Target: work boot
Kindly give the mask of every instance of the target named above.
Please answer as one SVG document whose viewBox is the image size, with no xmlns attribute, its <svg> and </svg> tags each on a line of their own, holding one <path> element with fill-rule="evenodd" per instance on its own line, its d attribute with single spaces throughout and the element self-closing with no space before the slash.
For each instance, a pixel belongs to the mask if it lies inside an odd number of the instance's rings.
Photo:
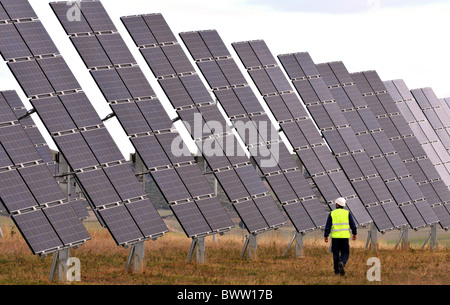
<svg viewBox="0 0 450 305">
<path fill-rule="evenodd" d="M 339 262 L 338 265 L 339 270 L 339 274 L 342 276 L 346 275 L 345 274 L 344 264 L 341 262 Z"/>
</svg>

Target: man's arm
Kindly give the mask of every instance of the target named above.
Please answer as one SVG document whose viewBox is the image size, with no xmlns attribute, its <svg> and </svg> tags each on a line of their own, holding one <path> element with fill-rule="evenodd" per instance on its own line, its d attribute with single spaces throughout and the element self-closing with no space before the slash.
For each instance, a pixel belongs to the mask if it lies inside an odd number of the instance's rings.
<svg viewBox="0 0 450 305">
<path fill-rule="evenodd" d="M 357 227 L 351 214 L 349 212 L 349 224 L 352 232 L 353 238 L 353 240 L 355 240 L 357 235 Z"/>
<path fill-rule="evenodd" d="M 325 228 L 324 233 L 325 242 L 328 242 L 328 238 L 330 234 L 331 230 L 332 223 L 331 212 L 328 216 Z"/>
</svg>

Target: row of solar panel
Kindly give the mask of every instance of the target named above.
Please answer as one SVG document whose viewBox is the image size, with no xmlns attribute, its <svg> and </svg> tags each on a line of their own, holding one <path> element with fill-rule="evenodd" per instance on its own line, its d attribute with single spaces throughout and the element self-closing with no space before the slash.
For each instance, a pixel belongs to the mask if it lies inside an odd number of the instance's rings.
<svg viewBox="0 0 450 305">
<path fill-rule="evenodd" d="M 231 201 L 241 200 L 268 192 L 251 165 L 245 165 L 249 161 L 236 139 L 232 134 L 229 127 L 216 105 L 211 105 L 213 101 L 199 77 L 195 74 L 195 70 L 187 59 L 161 15 L 155 14 L 146 16 L 138 16 L 122 18 L 132 37 L 137 41 L 143 36 L 158 37 L 163 40 L 155 40 L 156 44 L 144 44 L 149 47 L 139 49 L 142 53 L 164 91 L 181 118 L 192 133 L 193 138 L 198 139 L 197 144 L 211 168 L 222 187 Z M 273 225 L 279 225 L 286 222 L 278 211 L 275 215 L 266 214 L 265 209 L 259 209 L 262 198 L 267 203 L 274 200 L 267 196 L 253 200 L 245 200 L 247 207 L 252 206 L 257 209 L 251 213 L 261 212 L 258 223 L 262 226 L 253 226 L 253 230 L 262 230 Z M 244 206 L 242 202 L 234 206 L 247 225 L 256 215 L 248 215 L 250 209 L 240 209 Z M 168 42 L 166 37 L 171 37 L 171 45 L 159 45 Z M 201 134 L 191 128 L 200 126 Z M 235 183 L 240 180 L 242 184 Z M 236 164 L 240 167 L 233 168 Z"/>
<path fill-rule="evenodd" d="M 89 14 L 85 15 L 85 2 L 81 2 L 79 7 L 85 24 L 84 29 L 89 30 L 90 36 L 74 36 L 70 38 L 105 97 L 111 104 L 112 109 L 125 130 L 147 170 L 151 170 L 152 177 L 168 203 L 177 203 L 171 206 L 172 210 L 189 237 L 210 234 L 214 232 L 227 230 L 234 225 L 215 195 L 213 190 L 193 158 L 189 151 L 174 151 L 172 144 L 179 135 L 175 132 L 169 132 L 173 128 L 172 122 L 157 99 L 153 90 L 125 44 L 120 34 L 112 30 L 106 34 L 95 34 Z M 102 20 L 108 20 L 107 14 L 102 7 L 97 7 L 95 12 Z M 53 3 L 54 11 L 59 12 L 58 6 L 65 3 Z M 157 106 L 152 109 L 141 107 L 145 104 Z M 66 19 L 66 15 L 57 15 L 60 20 Z M 191 200 L 194 198 L 208 198 L 205 200 Z M 137 100 L 143 98 L 147 99 L 138 104 Z M 159 133 L 160 129 L 165 129 L 164 133 Z"/>
<path fill-rule="evenodd" d="M 68 202 L 62 191 L 46 165 L 37 153 L 24 129 L 19 123 L 8 102 L 9 97 L 14 97 L 11 91 L 6 93 L 6 98 L 2 91 L 0 95 L 0 122 L 1 126 L 0 131 L 0 178 L 2 182 L 0 186 L 0 201 L 27 241 L 34 254 L 45 254 L 74 245 L 80 245 L 89 240 L 90 236 L 80 221 L 72 206 L 77 207 L 82 203 L 77 200 Z"/>
<path fill-rule="evenodd" d="M 249 71 L 250 75 L 268 104 L 289 140 L 307 169 L 312 175 L 313 179 L 325 198 L 332 198 L 337 195 L 330 186 L 328 179 L 335 180 L 338 190 L 354 194 L 354 191 L 334 158 L 328 150 L 314 125 L 313 125 L 296 95 L 292 93 L 292 88 L 283 75 L 274 58 L 263 41 L 252 41 L 250 42 L 234 43 L 233 46 L 240 57 L 244 65 Z M 360 204 L 359 197 L 354 204 L 350 205 L 350 209 L 356 210 L 358 208 L 363 212 L 355 217 L 366 219 L 367 213 L 363 207 L 354 205 L 356 202 Z M 381 227 L 380 221 L 380 217 L 374 217 L 378 222 L 379 228 L 389 228 L 389 223 Z M 373 214 L 374 207 L 367 209 Z M 319 175 L 323 172 L 328 173 L 328 177 L 325 175 Z M 333 167 L 340 170 L 328 170 Z"/>
<path fill-rule="evenodd" d="M 310 229 L 323 226 L 326 218 L 326 212 L 307 182 L 298 166 L 289 154 L 285 146 L 281 142 L 279 136 L 263 109 L 242 75 L 233 61 L 228 66 L 227 72 L 239 77 L 244 81 L 239 84 L 247 87 L 232 88 L 233 84 L 226 79 L 225 70 L 216 70 L 213 74 L 221 77 L 226 81 L 221 84 L 228 89 L 214 90 L 214 93 L 221 104 L 225 111 L 237 128 L 237 130 L 255 160 L 257 165 L 262 173 L 269 176 L 265 178 L 281 203 L 297 200 L 301 198 L 314 198 L 310 200 L 316 204 L 304 205 L 300 202 L 295 203 L 307 213 L 304 218 L 310 217 L 312 221 Z M 254 124 L 259 139 L 252 141 L 246 130 L 238 128 L 238 122 L 247 126 L 247 123 Z M 267 167 L 261 155 L 261 149 L 271 153 L 275 164 Z M 208 82 L 211 78 L 206 71 L 212 72 L 212 67 L 205 68 L 198 64 Z M 197 40 L 196 48 L 207 50 L 209 46 L 202 40 Z M 214 47 L 224 49 L 226 49 L 220 37 L 216 37 Z M 288 173 L 284 171 L 289 169 L 297 169 Z M 233 112 L 238 106 L 241 111 L 237 112 Z M 250 147 L 257 143 L 261 144 L 256 147 Z M 268 131 L 260 127 L 267 126 Z M 287 214 L 292 220 L 292 217 L 287 210 Z M 271 144 L 274 140 L 278 145 Z M 258 115 L 252 115 L 252 113 L 258 113 Z M 190 45 L 186 44 L 189 50 Z M 216 61 L 212 59 L 211 62 Z"/>
<path fill-rule="evenodd" d="M 35 51 L 33 59 L 29 57 L 20 61 L 10 60 L 8 65 L 35 108 L 59 149 L 73 170 L 77 170 L 75 177 L 93 208 L 102 223 L 106 225 L 118 244 L 124 244 L 160 235 L 167 231 L 167 228 L 140 186 L 130 167 L 125 164 L 123 157 L 114 141 L 104 127 L 88 99 L 80 90 L 80 86 L 56 48 L 53 48 L 50 56 L 37 56 L 47 52 Z M 2 7 L 10 18 L 6 24 L 12 24 L 16 28 L 9 27 L 10 31 L 17 30 L 17 24 L 32 23 L 32 27 L 40 29 L 41 43 L 53 46 L 51 39 L 35 15 L 19 21 L 12 17 L 16 12 L 32 12 L 33 10 L 27 1 L 20 1 L 13 3 L 9 1 L 2 1 Z M 13 35 L 17 39 L 21 39 L 20 45 L 25 45 L 33 54 L 33 41 L 25 38 L 33 36 L 32 30 L 23 35 Z M 133 214 L 139 204 L 139 213 Z"/>
<path fill-rule="evenodd" d="M 444 144 L 445 140 L 440 139 L 430 122 L 430 120 L 436 120 L 436 118 L 428 118 L 422 110 L 409 90 L 404 82 L 400 80 L 384 82 L 390 94 L 396 103 L 401 113 L 407 121 L 409 126 L 429 158 L 435 167 L 439 175 L 447 186 L 449 186 L 450 178 L 450 157 Z M 401 88 L 401 92 L 405 92 L 405 96 L 403 97 L 397 87 Z"/>
<path fill-rule="evenodd" d="M 292 169 L 297 167 L 291 157 L 279 159 L 279 163 L 269 167 L 261 167 L 261 155 L 254 154 L 255 158 L 263 173 L 279 172 L 279 174 L 272 175 L 266 179 L 281 203 L 307 197 L 316 197 L 306 182 L 301 171 L 294 171 L 285 176 L 280 167 Z M 173 105 L 174 107 L 182 108 L 186 106 L 198 105 L 211 102 L 211 97 L 196 74 L 169 79 L 172 85 L 168 87 L 164 79 L 160 79 L 160 83 L 170 100 L 184 101 Z M 142 53 L 153 70 L 155 77 L 163 77 L 169 75 L 195 72 L 186 57 L 179 58 L 175 62 L 171 54 L 162 46 L 154 44 L 150 47 L 141 48 Z M 139 37 L 158 35 L 162 29 L 167 32 L 171 31 L 160 14 L 153 14 L 140 17 L 130 17 L 122 18 L 123 22 L 139 47 Z M 218 91 L 225 101 L 233 98 L 233 104 L 241 109 L 252 109 L 232 113 L 236 115 L 244 115 L 253 112 L 264 112 L 249 87 L 235 88 L 236 95 L 228 90 Z M 316 225 L 310 220 L 299 229 L 306 230 L 323 225 L 326 216 L 323 208 L 317 199 L 312 199 L 317 205 L 306 205 L 314 219 Z M 271 138 L 264 138 L 258 135 L 260 138 L 251 142 L 249 134 L 252 130 L 245 132 L 237 128 L 246 145 L 264 142 L 270 142 Z M 202 114 L 210 115 L 204 110 L 213 107 L 217 110 L 214 106 L 198 107 Z M 226 104 L 222 102 L 225 112 L 229 112 L 228 101 Z M 245 107 L 241 101 L 247 101 L 253 107 Z M 155 20 L 159 20 L 157 28 L 150 26 L 151 21 L 155 25 Z M 265 146 L 258 146 L 258 149 L 263 148 L 270 154 L 270 149 Z M 272 126 L 265 116 L 266 126 Z M 164 67 L 175 67 L 174 72 Z M 172 43 L 178 43 L 172 34 Z M 254 128 L 255 134 L 263 130 Z M 306 212 L 304 207 L 299 203 L 301 209 Z M 309 219 L 306 213 L 302 218 Z M 147 51 L 150 49 L 159 49 L 156 51 Z M 156 58 L 161 58 L 156 65 Z M 250 124 L 255 124 L 249 118 Z M 181 96 L 187 98 L 175 98 Z M 165 65 L 160 63 L 166 61 Z M 166 37 L 168 35 L 159 35 Z M 286 149 L 282 151 L 287 153 Z"/>
<path fill-rule="evenodd" d="M 323 140 L 304 109 L 296 95 L 292 93 L 292 88 L 287 81 L 267 47 L 263 41 L 250 41 L 252 42 L 234 43 L 233 46 L 263 96 L 282 127 L 284 132 L 307 169 L 310 173 L 319 189 L 323 193 L 325 198 L 332 198 L 337 195 L 329 186 L 327 178 L 335 181 L 339 191 L 354 194 L 354 191 L 350 185 L 345 185 L 344 181 L 348 181 L 344 175 L 339 165 L 329 151 Z M 355 216 L 360 219 L 367 219 L 367 214 L 363 208 L 362 215 Z M 323 173 L 327 173 L 327 175 L 322 175 L 314 176 Z M 278 107 L 277 103 L 282 105 Z M 335 170 L 328 170 L 331 168 Z"/>
<path fill-rule="evenodd" d="M 427 200 L 428 204 L 423 201 L 416 203 L 416 206 L 427 223 L 435 220 L 437 215 L 443 227 L 448 226 L 448 213 L 443 208 L 443 204 L 447 202 L 448 191 L 446 187 L 439 178 L 438 174 L 415 137 L 414 137 L 405 120 L 401 115 L 396 115 L 399 111 L 392 98 L 387 92 L 386 88 L 374 70 L 369 72 L 351 74 L 352 79 L 354 80 L 360 91 L 365 93 L 365 99 L 369 107 L 373 110 L 375 115 L 380 118 L 379 122 L 394 147 Z M 440 208 L 436 209 L 434 205 L 432 211 L 429 210 L 430 204 L 439 203 Z M 426 180 L 433 177 L 437 179 Z M 442 197 L 436 201 L 436 197 Z M 428 183 L 421 183 L 424 181 L 428 181 Z M 430 212 L 436 211 L 436 214 Z M 396 129 L 397 125 L 400 129 Z M 379 91 L 379 94 L 374 93 Z M 372 95 L 367 94 L 372 93 Z"/>
</svg>

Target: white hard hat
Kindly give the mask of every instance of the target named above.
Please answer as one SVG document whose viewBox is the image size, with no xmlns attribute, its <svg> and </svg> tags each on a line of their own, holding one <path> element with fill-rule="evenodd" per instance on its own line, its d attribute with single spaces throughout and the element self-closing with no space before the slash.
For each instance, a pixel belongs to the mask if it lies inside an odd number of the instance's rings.
<svg viewBox="0 0 450 305">
<path fill-rule="evenodd" d="M 337 204 L 343 207 L 347 206 L 346 205 L 346 199 L 342 197 L 340 197 L 336 199 L 335 202 Z"/>
</svg>

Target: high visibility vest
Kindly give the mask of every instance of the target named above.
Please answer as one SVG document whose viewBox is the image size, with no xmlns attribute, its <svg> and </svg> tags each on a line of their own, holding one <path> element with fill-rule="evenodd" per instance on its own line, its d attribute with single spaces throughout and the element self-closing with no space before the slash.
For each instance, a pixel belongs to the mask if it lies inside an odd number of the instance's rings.
<svg viewBox="0 0 450 305">
<path fill-rule="evenodd" d="M 344 209 L 337 209 L 331 212 L 332 221 L 331 234 L 331 238 L 350 238 L 349 212 L 350 211 L 348 211 Z"/>
</svg>

